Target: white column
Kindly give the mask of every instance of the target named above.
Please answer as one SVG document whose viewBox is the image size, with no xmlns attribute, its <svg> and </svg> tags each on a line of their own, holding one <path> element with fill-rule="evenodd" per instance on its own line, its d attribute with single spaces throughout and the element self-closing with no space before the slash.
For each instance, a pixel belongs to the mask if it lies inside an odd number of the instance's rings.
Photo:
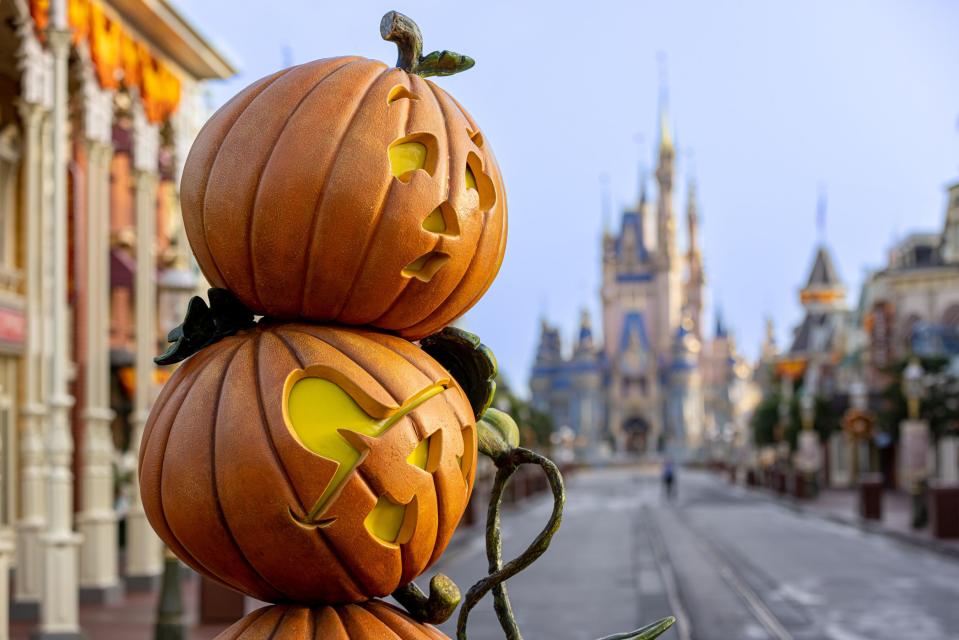
<svg viewBox="0 0 959 640">
<path fill-rule="evenodd" d="M 14 616 L 20 618 L 38 618 L 42 583 L 41 554 L 39 535 L 45 527 L 46 510 L 44 468 L 43 424 L 45 413 L 40 376 L 44 325 L 42 314 L 42 258 L 41 219 L 43 210 L 41 176 L 43 172 L 42 130 L 45 108 L 37 103 L 21 102 L 19 108 L 24 131 L 22 164 L 23 168 L 22 199 L 21 205 L 25 221 L 25 294 L 26 330 L 24 351 L 22 425 L 20 444 L 21 479 L 20 484 L 20 517 L 16 526 L 16 569 L 14 589 Z"/>
<path fill-rule="evenodd" d="M 49 390 L 50 419 L 46 435 L 47 473 L 47 529 L 41 537 L 43 549 L 43 586 L 39 632 L 34 636 L 38 638 L 80 638 L 78 614 L 77 548 L 81 537 L 73 531 L 73 480 L 71 468 L 73 448 L 69 411 L 73 401 L 68 388 L 69 323 L 70 313 L 67 291 L 68 270 L 67 167 L 68 143 L 68 59 L 70 48 L 70 32 L 66 22 L 66 2 L 50 2 L 51 24 L 47 36 L 54 59 L 54 80 L 52 129 L 53 203 L 52 237 L 47 239 L 52 256 L 51 320 L 52 330 Z"/>
<path fill-rule="evenodd" d="M 9 640 L 9 582 L 8 577 L 11 557 L 14 551 L 14 547 L 10 538 L 8 529 L 0 529 L 0 640 Z M 4 495 L 5 488 L 0 481 L 0 495 Z M 0 457 L 6 453 L 2 448 L 2 441 L 0 441 Z"/>
<path fill-rule="evenodd" d="M 87 217 L 86 340 L 85 404 L 83 416 L 85 427 L 81 511 L 78 515 L 78 525 L 83 538 L 80 554 L 80 572 L 81 600 L 85 602 L 114 602 L 123 594 L 118 580 L 117 559 L 118 554 L 117 517 L 114 507 L 113 470 L 114 447 L 110 429 L 113 413 L 105 401 L 103 390 L 109 386 L 108 340 L 103 328 L 109 325 L 109 276 L 103 267 L 103 256 L 108 256 L 109 210 L 104 207 L 104 192 L 109 193 L 109 143 L 91 124 L 87 117 Z M 87 111 L 97 108 L 88 100 Z M 102 92 L 106 98 L 112 100 L 109 93 Z"/>
<path fill-rule="evenodd" d="M 157 172 L 159 134 L 157 126 L 146 121 L 141 108 L 137 103 L 134 112 L 134 146 L 136 233 L 136 279 L 135 283 L 136 329 L 136 382 L 131 449 L 134 454 L 138 454 L 144 428 L 154 397 L 153 377 L 155 368 L 153 360 L 157 350 L 156 329 L 156 266 L 155 251 L 158 177 Z M 133 473 L 130 509 L 127 522 L 127 588 L 136 589 L 156 585 L 162 570 L 163 546 L 147 520 L 140 497 L 138 473 Z"/>
</svg>

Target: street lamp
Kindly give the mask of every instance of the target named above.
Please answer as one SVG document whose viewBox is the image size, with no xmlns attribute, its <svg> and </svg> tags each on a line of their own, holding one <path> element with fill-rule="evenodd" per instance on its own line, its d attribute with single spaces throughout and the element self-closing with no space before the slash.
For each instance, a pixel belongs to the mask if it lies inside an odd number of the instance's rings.
<svg viewBox="0 0 959 640">
<path fill-rule="evenodd" d="M 803 430 L 809 431 L 813 430 L 815 418 L 815 397 L 811 390 L 806 390 L 802 395 L 799 402 L 800 406 L 800 416 Z"/>
<path fill-rule="evenodd" d="M 802 482 L 804 490 L 796 492 L 798 496 L 811 496 L 815 494 L 816 488 L 815 476 L 819 469 L 821 457 L 820 446 L 818 434 L 814 429 L 816 413 L 816 400 L 812 386 L 807 386 L 799 400 L 800 418 L 802 425 L 802 430 L 798 437 L 798 448 L 796 458 L 796 466 L 798 471 L 797 482 Z"/>
<path fill-rule="evenodd" d="M 928 424 L 920 418 L 921 401 L 923 397 L 925 372 L 917 357 L 913 357 L 903 371 L 902 390 L 907 402 L 908 418 L 901 424 L 901 447 L 912 498 L 912 528 L 917 529 L 924 527 L 928 520 L 928 514 L 925 496 L 926 475 L 928 470 L 929 434 Z"/>
<path fill-rule="evenodd" d="M 918 358 L 913 357 L 903 372 L 903 378 L 902 389 L 907 401 L 908 418 L 911 420 L 919 420 L 920 410 L 920 403 L 924 394 L 924 385 L 923 383 L 925 372 Z"/>
<path fill-rule="evenodd" d="M 198 278 L 194 271 L 183 264 L 185 260 L 174 258 L 166 269 L 162 270 L 158 278 L 158 304 L 159 312 L 158 325 L 165 336 L 180 323 L 185 316 L 189 301 L 196 290 Z M 154 640 L 183 640 L 186 636 L 186 627 L 182 592 L 180 563 L 174 554 L 166 547 L 164 557 L 164 565 L 160 597 L 157 603 L 156 619 L 154 633 Z"/>
<path fill-rule="evenodd" d="M 157 283 L 158 295 L 159 328 L 165 336 L 183 321 L 190 300 L 196 292 L 198 280 L 196 273 L 190 268 L 182 264 L 180 260 L 175 260 L 171 265 L 160 272 Z"/>
</svg>

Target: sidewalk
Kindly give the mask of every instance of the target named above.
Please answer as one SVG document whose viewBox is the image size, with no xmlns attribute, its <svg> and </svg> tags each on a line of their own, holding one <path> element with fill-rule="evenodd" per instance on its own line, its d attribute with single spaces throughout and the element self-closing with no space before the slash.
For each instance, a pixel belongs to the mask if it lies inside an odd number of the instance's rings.
<svg viewBox="0 0 959 640">
<path fill-rule="evenodd" d="M 736 484 L 747 491 L 802 513 L 807 513 L 842 524 L 856 527 L 864 531 L 885 535 L 900 541 L 954 557 L 959 559 L 959 539 L 937 539 L 932 536 L 928 524 L 924 529 L 914 530 L 911 526 L 911 495 L 900 491 L 884 491 L 882 498 L 882 521 L 863 520 L 859 515 L 857 490 L 851 489 L 823 489 L 816 498 L 800 500 L 790 495 L 781 496 L 766 487 L 748 487 Z"/>
<path fill-rule="evenodd" d="M 120 602 L 110 605 L 80 605 L 80 626 L 88 640 L 148 640 L 153 638 L 156 606 L 159 590 L 148 592 L 127 593 Z M 194 572 L 182 572 L 186 576 L 181 583 L 187 623 L 187 637 L 191 640 L 211 640 L 230 625 L 196 625 L 198 600 L 199 578 Z M 36 621 L 21 621 L 10 622 L 10 640 L 27 640 L 36 629 Z"/>
</svg>

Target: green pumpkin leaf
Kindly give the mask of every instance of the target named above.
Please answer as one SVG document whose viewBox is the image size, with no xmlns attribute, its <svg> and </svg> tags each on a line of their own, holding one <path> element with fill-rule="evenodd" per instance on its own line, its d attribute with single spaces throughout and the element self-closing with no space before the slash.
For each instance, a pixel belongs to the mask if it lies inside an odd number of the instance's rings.
<svg viewBox="0 0 959 640">
<path fill-rule="evenodd" d="M 496 388 L 495 379 L 497 371 L 497 363 L 493 352 L 480 342 L 479 336 L 455 327 L 447 327 L 439 332 L 423 339 L 420 343 L 421 348 L 445 368 L 461 387 L 466 395 L 474 412 L 474 416 L 478 421 L 492 402 Z"/>
<path fill-rule="evenodd" d="M 669 616 L 635 631 L 608 636 L 599 640 L 651 640 L 658 637 L 671 627 L 676 621 L 675 617 Z"/>
<path fill-rule="evenodd" d="M 475 61 L 468 56 L 446 50 L 442 51 L 435 51 L 419 58 L 418 62 L 415 67 L 415 74 L 421 77 L 452 75 L 470 69 L 475 65 Z"/>
</svg>

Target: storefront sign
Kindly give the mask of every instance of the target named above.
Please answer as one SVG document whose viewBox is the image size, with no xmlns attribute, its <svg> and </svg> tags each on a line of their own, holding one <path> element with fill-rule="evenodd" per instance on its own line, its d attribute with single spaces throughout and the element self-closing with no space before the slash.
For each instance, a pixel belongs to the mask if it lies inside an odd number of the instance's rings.
<svg viewBox="0 0 959 640">
<path fill-rule="evenodd" d="M 15 345 L 19 346 L 24 343 L 26 332 L 26 318 L 23 310 L 5 307 L 0 306 L 0 342 L 10 345 Z"/>
</svg>

